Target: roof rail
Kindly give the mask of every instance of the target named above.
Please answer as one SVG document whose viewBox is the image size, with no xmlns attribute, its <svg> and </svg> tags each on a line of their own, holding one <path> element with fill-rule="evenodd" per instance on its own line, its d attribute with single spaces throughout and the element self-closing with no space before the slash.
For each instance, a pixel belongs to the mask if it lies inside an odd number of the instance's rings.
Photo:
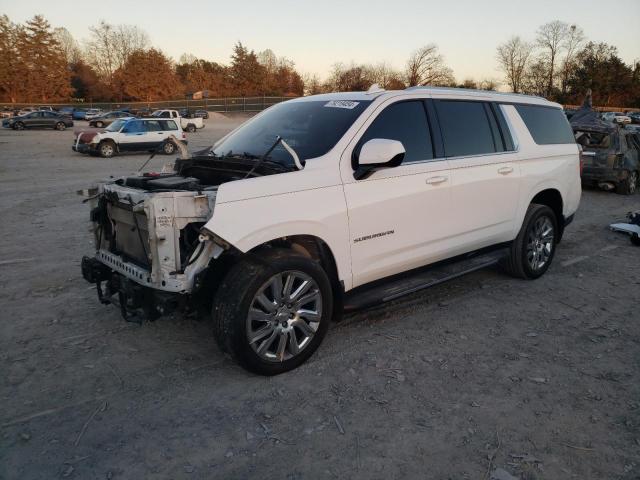
<svg viewBox="0 0 640 480">
<path fill-rule="evenodd" d="M 405 88 L 405 91 L 419 90 L 426 89 L 430 90 L 447 91 L 466 91 L 487 94 L 494 94 L 508 96 L 512 96 L 512 95 L 532 98 L 536 98 L 546 100 L 545 98 L 540 96 L 517 93 L 505 92 L 501 92 L 490 90 L 471 89 L 467 88 L 450 87 L 428 86 L 412 86 Z"/>
</svg>

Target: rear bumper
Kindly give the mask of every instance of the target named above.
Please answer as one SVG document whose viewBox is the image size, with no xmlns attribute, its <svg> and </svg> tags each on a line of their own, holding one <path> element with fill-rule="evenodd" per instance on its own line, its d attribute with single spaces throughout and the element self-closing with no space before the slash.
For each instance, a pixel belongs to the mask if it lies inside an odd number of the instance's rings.
<svg viewBox="0 0 640 480">
<path fill-rule="evenodd" d="M 621 169 L 606 167 L 584 166 L 582 176 L 582 183 L 595 184 L 602 182 L 618 183 L 627 179 L 628 175 L 628 171 Z"/>
</svg>

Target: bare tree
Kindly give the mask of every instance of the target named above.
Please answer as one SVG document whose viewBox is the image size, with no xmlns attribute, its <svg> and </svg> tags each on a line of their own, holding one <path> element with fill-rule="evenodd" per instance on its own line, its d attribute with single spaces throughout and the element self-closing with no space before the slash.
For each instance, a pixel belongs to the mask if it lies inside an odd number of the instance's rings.
<svg viewBox="0 0 640 480">
<path fill-rule="evenodd" d="M 499 86 L 500 86 L 500 82 L 497 80 L 493 78 L 485 78 L 478 83 L 478 86 L 481 90 L 496 91 Z"/>
<path fill-rule="evenodd" d="M 540 56 L 528 63 L 523 79 L 522 91 L 527 94 L 541 96 L 545 96 L 548 86 L 548 74 L 550 67 L 548 63 L 548 59 L 544 56 Z"/>
<path fill-rule="evenodd" d="M 54 34 L 66 58 L 68 64 L 76 64 L 81 58 L 80 48 L 78 43 L 67 29 L 63 27 L 54 28 Z"/>
<path fill-rule="evenodd" d="M 404 81 L 402 79 L 402 74 L 387 63 L 383 61 L 375 65 L 368 66 L 366 67 L 369 72 L 368 76 L 369 76 L 373 83 L 377 83 L 381 87 L 385 89 L 401 89 L 405 87 Z"/>
<path fill-rule="evenodd" d="M 445 65 L 443 56 L 438 51 L 438 47 L 434 44 L 429 44 L 413 52 L 407 62 L 406 69 L 406 81 L 409 86 L 428 85 L 446 85 L 454 82 L 453 74 L 451 69 Z"/>
<path fill-rule="evenodd" d="M 113 84 L 113 73 L 124 65 L 133 52 L 145 49 L 149 46 L 149 39 L 146 33 L 137 27 L 130 25 L 112 25 L 102 21 L 98 25 L 90 27 L 91 37 L 85 44 L 85 55 L 88 63 L 101 75 L 107 84 Z"/>
<path fill-rule="evenodd" d="M 304 90 L 304 95 L 314 95 L 322 93 L 323 89 L 319 78 L 316 74 L 303 74 Z"/>
<path fill-rule="evenodd" d="M 497 58 L 501 68 L 505 74 L 505 78 L 511 89 L 514 93 L 518 93 L 522 91 L 524 81 L 524 77 L 527 67 L 532 49 L 531 45 L 523 40 L 518 36 L 513 36 L 504 43 L 498 46 L 497 51 Z"/>
<path fill-rule="evenodd" d="M 585 36 L 583 30 L 576 25 L 571 25 L 568 29 L 565 39 L 562 45 L 565 51 L 561 67 L 561 89 L 564 96 L 567 92 L 569 78 L 574 70 L 576 65 L 576 57 L 581 46 L 585 40 Z"/>
<path fill-rule="evenodd" d="M 556 64 L 560 51 L 563 47 L 568 35 L 569 27 L 566 23 L 556 20 L 540 26 L 537 32 L 536 42 L 539 47 L 543 49 L 543 56 L 548 67 L 547 78 L 546 95 L 548 98 L 552 94 L 556 72 Z"/>
<path fill-rule="evenodd" d="M 198 58 L 194 55 L 190 53 L 183 53 L 180 57 L 178 63 L 179 64 L 193 65 L 194 64 L 198 61 Z"/>
</svg>

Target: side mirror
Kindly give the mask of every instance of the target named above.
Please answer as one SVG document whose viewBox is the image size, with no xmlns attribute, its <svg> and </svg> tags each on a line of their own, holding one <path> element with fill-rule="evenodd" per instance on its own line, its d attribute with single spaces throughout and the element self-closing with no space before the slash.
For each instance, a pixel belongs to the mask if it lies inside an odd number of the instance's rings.
<svg viewBox="0 0 640 480">
<path fill-rule="evenodd" d="M 400 141 L 387 139 L 373 139 L 368 141 L 362 146 L 358 159 L 358 165 L 354 173 L 354 178 L 357 180 L 365 179 L 375 171 L 382 169 L 395 167 L 400 165 L 405 155 L 406 151 L 403 145 Z"/>
</svg>

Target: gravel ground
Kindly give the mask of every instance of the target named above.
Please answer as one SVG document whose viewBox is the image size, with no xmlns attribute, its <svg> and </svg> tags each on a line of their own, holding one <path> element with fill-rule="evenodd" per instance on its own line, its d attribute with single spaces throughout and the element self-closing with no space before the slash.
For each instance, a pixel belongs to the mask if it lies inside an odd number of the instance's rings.
<svg viewBox="0 0 640 480">
<path fill-rule="evenodd" d="M 89 211 L 75 192 L 100 178 L 134 172 L 148 156 L 130 155 L 106 160 L 72 153 L 72 132 L 0 130 L 0 308 L 0 479 L 231 478 L 299 479 L 334 478 L 388 479 L 393 478 L 466 479 L 508 478 L 502 470 L 520 479 L 640 479 L 640 250 L 621 235 L 608 231 L 607 225 L 640 206 L 640 195 L 629 197 L 597 191 L 585 191 L 576 220 L 569 228 L 549 272 L 539 281 L 514 280 L 495 270 L 481 271 L 379 308 L 347 316 L 343 322 L 332 325 L 322 347 L 310 361 L 293 372 L 273 378 L 253 377 L 220 354 L 211 336 L 209 321 L 173 316 L 140 325 L 123 322 L 116 308 L 99 305 L 93 288 L 80 277 L 80 258 L 92 251 L 87 219 Z M 205 147 L 244 119 L 218 116 L 190 138 L 190 150 Z M 168 158 L 155 157 L 148 169 L 159 169 Z"/>
</svg>

